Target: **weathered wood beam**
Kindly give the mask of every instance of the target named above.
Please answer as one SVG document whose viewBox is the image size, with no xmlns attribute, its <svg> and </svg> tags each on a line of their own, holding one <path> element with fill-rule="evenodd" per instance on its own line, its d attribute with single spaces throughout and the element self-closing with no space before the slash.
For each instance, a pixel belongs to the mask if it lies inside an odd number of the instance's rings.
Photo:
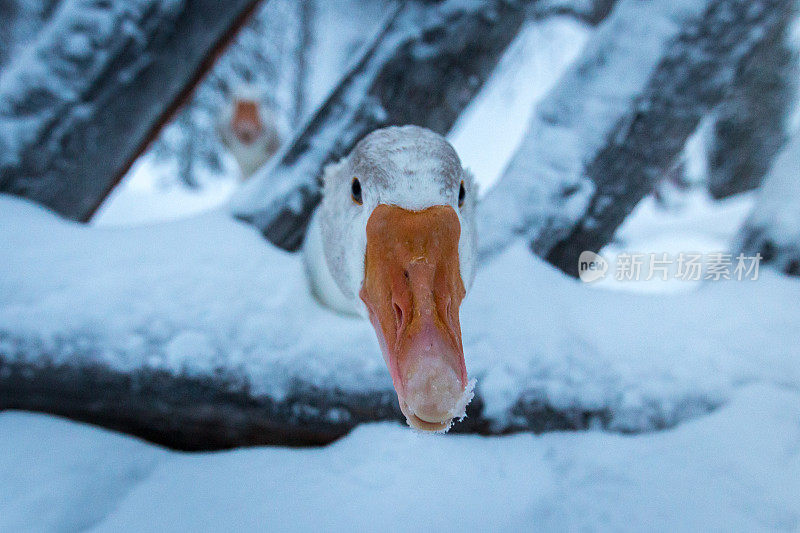
<svg viewBox="0 0 800 533">
<path fill-rule="evenodd" d="M 175 112 L 254 9 L 260 0 L 169 2 L 162 0 L 66 0 L 61 4 L 24 55 L 13 58 L 0 75 L 0 190 L 40 202 L 66 217 L 85 222 Z"/>
</svg>

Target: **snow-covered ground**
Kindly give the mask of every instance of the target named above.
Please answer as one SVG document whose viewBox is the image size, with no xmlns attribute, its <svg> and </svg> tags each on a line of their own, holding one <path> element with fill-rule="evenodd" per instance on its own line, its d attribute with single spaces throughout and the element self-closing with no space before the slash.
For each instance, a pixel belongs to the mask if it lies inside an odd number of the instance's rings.
<svg viewBox="0 0 800 533">
<path fill-rule="evenodd" d="M 434 437 L 418 435 L 395 423 L 365 425 L 330 447 L 306 450 L 267 448 L 203 454 L 174 453 L 98 429 L 43 416 L 9 412 L 0 415 L 0 531 L 194 531 L 748 531 L 795 531 L 800 525 L 800 394 L 797 390 L 757 385 L 741 388 L 729 404 L 707 416 L 663 432 L 633 436 L 594 432 L 496 437 L 460 436 Z"/>
<path fill-rule="evenodd" d="M 92 225 L 114 227 L 135 226 L 185 218 L 216 208 L 229 197 L 238 184 L 239 177 L 234 173 L 227 179 L 204 180 L 202 188 L 192 189 L 182 184 L 177 180 L 165 184 L 161 182 L 160 178 L 164 169 L 158 167 L 152 154 L 148 154 L 135 164 L 123 182 L 113 190 L 92 219 Z"/>
</svg>

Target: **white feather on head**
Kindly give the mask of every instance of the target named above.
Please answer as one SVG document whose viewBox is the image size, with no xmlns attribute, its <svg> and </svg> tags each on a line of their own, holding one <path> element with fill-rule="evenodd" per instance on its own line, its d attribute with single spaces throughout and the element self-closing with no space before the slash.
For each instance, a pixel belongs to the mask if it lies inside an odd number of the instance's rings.
<svg viewBox="0 0 800 533">
<path fill-rule="evenodd" d="M 461 276 L 467 290 L 473 281 L 477 240 L 475 228 L 476 188 L 471 172 L 463 168 L 455 150 L 445 138 L 427 129 L 417 126 L 385 127 L 373 132 L 362 139 L 347 156 L 338 162 L 327 165 L 323 173 L 323 198 L 310 231 L 318 231 L 327 270 L 345 299 L 352 302 L 354 310 L 365 316 L 366 311 L 358 296 L 364 276 L 364 259 L 366 247 L 366 225 L 372 211 L 378 204 L 389 204 L 415 211 L 438 205 L 448 205 L 454 208 L 460 220 L 459 256 Z M 353 178 L 359 179 L 364 204 L 358 205 L 350 197 Z M 459 192 L 463 181 L 466 193 L 465 201 L 459 207 Z"/>
</svg>

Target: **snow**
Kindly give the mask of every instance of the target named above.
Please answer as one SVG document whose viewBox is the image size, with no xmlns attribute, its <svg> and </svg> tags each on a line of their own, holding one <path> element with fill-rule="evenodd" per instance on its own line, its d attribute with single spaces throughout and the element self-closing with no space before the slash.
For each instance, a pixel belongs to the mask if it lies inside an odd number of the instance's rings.
<svg viewBox="0 0 800 533">
<path fill-rule="evenodd" d="M 483 194 L 497 181 L 522 138 L 535 104 L 543 98 L 582 49 L 590 33 L 586 26 L 569 17 L 555 17 L 526 23 L 504 53 L 494 71 L 478 94 L 463 112 L 447 137 L 459 154 L 463 164 L 473 172 Z"/>
<path fill-rule="evenodd" d="M 466 417 L 466 408 L 474 397 L 474 390 L 477 383 L 475 379 L 468 380 L 468 382 L 459 400 L 451 413 L 453 417 L 459 421 Z"/>
<path fill-rule="evenodd" d="M 161 179 L 165 172 L 175 172 L 174 165 L 157 162 L 151 153 L 139 160 L 121 183 L 112 192 L 92 218 L 91 223 L 98 226 L 133 226 L 184 218 L 214 209 L 226 200 L 235 189 L 237 180 L 234 175 L 229 180 L 215 179 L 199 179 L 203 186 L 193 189 L 185 186 L 177 181 L 164 183 Z M 200 168 L 196 168 L 197 173 L 202 173 Z"/>
<path fill-rule="evenodd" d="M 6 412 L 0 414 L 0 479 L 3 489 L 0 493 L 0 532 L 49 531 L 79 531 L 93 525 L 113 511 L 117 504 L 135 484 L 144 480 L 151 474 L 165 454 L 162 450 L 136 440 L 54 418 L 20 413 Z"/>
<path fill-rule="evenodd" d="M 483 266 L 461 312 L 467 368 L 495 432 L 519 426 L 519 403 L 541 404 L 562 413 L 596 412 L 595 431 L 485 437 L 472 435 L 422 436 L 397 423 L 365 424 L 329 447 L 312 449 L 263 448 L 199 454 L 174 453 L 129 437 L 53 417 L 8 411 L 0 414 L 0 531 L 94 531 L 475 530 L 719 530 L 732 531 L 800 529 L 800 313 L 796 300 L 800 282 L 766 270 L 757 282 L 720 282 L 652 288 L 677 293 L 645 295 L 599 289 L 644 290 L 641 285 L 586 285 L 563 277 L 517 243 Z M 255 231 L 214 210 L 229 195 L 229 185 L 206 185 L 198 192 L 158 188 L 147 162 L 100 212 L 93 227 L 77 226 L 18 199 L 0 196 L 0 250 L 13 250 L 0 265 L 0 354 L 24 360 L 98 360 L 116 369 L 161 368 L 177 374 L 206 375 L 221 371 L 252 384 L 254 393 L 281 399 L 296 379 L 344 391 L 391 391 L 391 382 L 369 323 L 320 309 L 306 287 L 300 258 L 267 246 Z M 588 34 L 576 23 L 559 20 L 525 27 L 493 77 L 456 126 L 451 139 L 485 186 L 492 184 L 516 145 L 530 109 Z M 750 195 L 718 203 L 692 192 L 681 209 L 667 212 L 646 198 L 602 253 L 724 248 L 754 199 Z M 531 52 L 551 46 L 565 52 L 550 62 Z M 322 47 L 342 29 L 333 26 L 320 42 Z M 590 120 L 578 139 L 593 132 Z M 669 28 L 647 26 L 648 33 Z"/>
<path fill-rule="evenodd" d="M 391 4 L 385 0 L 330 0 L 322 2 L 316 2 L 314 6 L 312 37 L 308 60 L 310 67 L 306 98 L 308 110 L 315 110 L 321 105 L 335 87 L 339 79 L 347 70 L 348 64 L 358 55 L 359 49 L 365 42 L 371 39 L 384 13 L 391 8 Z M 354 12 L 358 13 L 359 24 L 353 24 L 352 16 Z"/>
<path fill-rule="evenodd" d="M 45 358 L 56 363 L 86 359 L 123 371 L 149 367 L 198 376 L 220 372 L 251 386 L 254 394 L 283 399 L 296 380 L 324 388 L 363 392 L 391 392 L 391 383 L 369 322 L 341 316 L 320 307 L 308 291 L 300 257 L 266 246 L 256 231 L 217 212 L 163 224 L 130 228 L 92 228 L 65 222 L 45 211 L 15 198 L 1 197 L 0 206 L 0 248 L 16 251 L 3 264 L 0 279 L 0 342 L 11 359 L 34 361 Z M 522 245 L 515 246 L 481 269 L 462 309 L 463 342 L 469 376 L 478 380 L 476 390 L 495 431 L 521 424 L 514 409 L 519 403 L 538 402 L 559 412 L 598 412 L 608 428 L 638 432 L 673 425 L 725 403 L 743 383 L 761 382 L 790 387 L 800 386 L 800 359 L 796 339 L 800 333 L 800 309 L 796 304 L 798 281 L 764 271 L 758 281 L 705 283 L 698 291 L 656 296 L 599 291 L 568 278 L 533 257 Z"/>
<path fill-rule="evenodd" d="M 528 22 L 506 51 L 492 75 L 455 124 L 448 138 L 459 154 L 463 164 L 473 172 L 480 187 L 479 192 L 484 193 L 497 181 L 506 163 L 519 143 L 527 125 L 529 116 L 536 103 L 541 100 L 582 48 L 590 33 L 586 26 L 568 17 L 553 17 L 545 20 Z M 105 202 L 92 220 L 93 224 L 108 226 L 136 225 L 181 218 L 219 207 L 225 203 L 235 191 L 239 178 L 233 162 L 223 157 L 221 161 L 225 177 L 201 176 L 206 170 L 201 164 L 193 167 L 199 187 L 194 189 L 183 186 L 175 177 L 179 171 L 174 161 L 163 161 L 150 151 L 138 162 Z M 350 25 L 340 23 L 342 13 L 362 5 L 358 0 L 319 4 L 321 11 L 317 13 L 311 62 L 308 103 L 312 109 L 327 96 L 348 58 L 353 56 L 365 34 L 374 32 L 371 24 L 368 32 L 363 28 L 356 30 Z M 380 6 L 379 1 L 362 6 L 373 10 Z"/>
<path fill-rule="evenodd" d="M 661 206 L 652 195 L 642 200 L 619 228 L 613 241 L 601 250 L 600 254 L 614 266 L 621 254 L 667 254 L 668 259 L 672 261 L 671 276 L 667 281 L 657 278 L 650 280 L 620 281 L 611 275 L 589 285 L 593 288 L 640 292 L 680 292 L 696 290 L 703 281 L 675 279 L 674 274 L 675 260 L 682 252 L 730 252 L 732 237 L 744 222 L 754 203 L 753 193 L 740 194 L 720 201 L 714 201 L 704 189 L 693 189 L 684 193 L 676 194 L 678 205 L 667 207 Z"/>
<path fill-rule="evenodd" d="M 10 412 L 0 414 L 0 531 L 71 531 L 85 528 L 92 531 L 405 531 L 422 529 L 445 531 L 483 530 L 600 531 L 746 531 L 795 530 L 800 521 L 800 392 L 776 387 L 755 385 L 743 387 L 728 405 L 707 416 L 668 431 L 629 437 L 596 431 L 499 437 L 418 435 L 394 423 L 365 425 L 330 447 L 311 449 L 262 448 L 203 454 L 173 453 L 109 432 L 45 416 Z"/>
<path fill-rule="evenodd" d="M 479 210 L 479 226 L 483 229 L 480 245 L 481 256 L 490 256 L 511 243 L 516 236 L 524 236 L 529 242 L 536 241 L 545 252 L 562 237 L 558 232 L 567 230 L 583 214 L 594 191 L 594 185 L 584 171 L 586 165 L 607 141 L 610 134 L 629 114 L 634 99 L 643 91 L 662 58 L 662 51 L 678 36 L 683 22 L 700 16 L 708 5 L 707 1 L 679 0 L 664 2 L 642 2 L 638 0 L 620 0 L 608 17 L 590 37 L 579 60 L 573 63 L 543 99 L 539 102 L 530 118 L 527 131 L 499 181 L 487 195 Z"/>
</svg>

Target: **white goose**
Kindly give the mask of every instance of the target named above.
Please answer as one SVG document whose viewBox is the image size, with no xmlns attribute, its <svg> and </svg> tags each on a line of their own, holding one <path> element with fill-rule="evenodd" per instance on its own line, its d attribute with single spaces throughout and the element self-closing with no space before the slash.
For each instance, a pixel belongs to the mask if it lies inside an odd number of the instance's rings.
<svg viewBox="0 0 800 533">
<path fill-rule="evenodd" d="M 463 417 L 475 382 L 468 382 L 461 338 L 459 307 L 473 279 L 476 253 L 475 212 L 476 195 L 472 175 L 463 168 L 454 148 L 442 136 L 421 127 L 405 126 L 380 129 L 363 138 L 346 158 L 324 169 L 324 198 L 312 217 L 304 246 L 305 263 L 314 295 L 324 304 L 340 312 L 368 316 L 375 330 L 402 409 L 410 426 L 427 431 L 447 431 L 455 418 Z"/>
</svg>

